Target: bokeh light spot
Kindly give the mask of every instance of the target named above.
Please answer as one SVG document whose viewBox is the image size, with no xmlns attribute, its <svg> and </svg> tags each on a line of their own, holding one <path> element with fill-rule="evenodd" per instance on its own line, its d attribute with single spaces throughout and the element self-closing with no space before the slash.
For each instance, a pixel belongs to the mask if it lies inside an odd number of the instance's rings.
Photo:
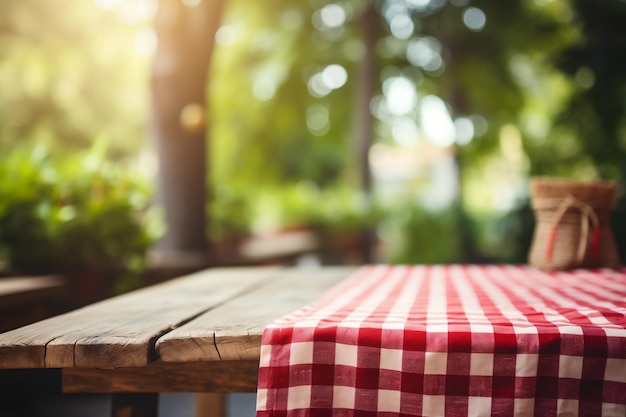
<svg viewBox="0 0 626 417">
<path fill-rule="evenodd" d="M 486 23 L 486 16 L 484 12 L 480 9 L 475 7 L 470 7 L 465 9 L 463 13 L 463 22 L 466 26 L 468 28 L 473 31 L 479 31 L 483 29 Z"/>
<path fill-rule="evenodd" d="M 180 113 L 180 123 L 183 130 L 189 133 L 197 133 L 203 130 L 205 123 L 206 119 L 205 114 L 205 108 L 202 104 L 198 103 L 189 103 L 183 107 Z"/>
<path fill-rule="evenodd" d="M 272 81 L 266 77 L 259 77 L 254 81 L 252 88 L 253 95 L 260 101 L 268 101 L 272 99 L 275 95 L 276 91 L 276 84 Z"/>
<path fill-rule="evenodd" d="M 410 17 L 406 14 L 398 14 L 392 18 L 389 24 L 390 26 L 390 30 L 393 36 L 399 39 L 409 39 L 412 35 L 414 31 L 415 27 L 413 22 Z"/>
<path fill-rule="evenodd" d="M 388 111 L 393 115 L 400 116 L 408 114 L 416 108 L 417 102 L 417 96 L 415 84 L 412 81 L 405 77 L 399 76 L 401 77 L 393 77 L 386 79 L 383 83 L 383 89 L 386 99 Z"/>
<path fill-rule="evenodd" d="M 421 126 L 426 138 L 431 141 L 436 145 L 444 147 L 452 145 L 456 139 L 456 128 L 451 118 L 445 102 L 439 96 L 429 95 L 424 98 L 421 103 Z"/>
<path fill-rule="evenodd" d="M 478 114 L 470 115 L 470 119 L 474 126 L 474 137 L 478 137 L 482 136 L 487 133 L 489 126 L 488 121 L 482 115 Z"/>
<path fill-rule="evenodd" d="M 474 136 L 474 125 L 470 118 L 465 117 L 461 117 L 454 120 L 454 123 L 456 131 L 456 144 L 461 146 L 470 143 Z"/>
<path fill-rule="evenodd" d="M 409 6 L 416 10 L 421 11 L 426 10 L 431 4 L 431 0 L 406 0 L 409 5 Z"/>
<path fill-rule="evenodd" d="M 335 28 L 343 26 L 347 18 L 345 9 L 341 6 L 337 4 L 329 4 L 320 9 L 320 17 L 325 26 L 331 28 Z"/>
<path fill-rule="evenodd" d="M 308 89 L 310 94 L 314 97 L 320 98 L 325 96 L 329 94 L 332 90 L 326 85 L 324 81 L 321 73 L 317 73 L 310 78 L 308 82 Z"/>
<path fill-rule="evenodd" d="M 330 129 L 330 120 L 328 108 L 325 106 L 320 104 L 316 104 L 311 106 L 307 109 L 306 116 L 306 124 L 308 129 L 313 135 L 318 136 L 322 136 L 327 133 Z"/>
<path fill-rule="evenodd" d="M 238 34 L 237 27 L 233 25 L 225 25 L 220 27 L 217 31 L 215 35 L 215 40 L 218 45 L 222 46 L 226 46 L 226 47 L 234 45 L 237 39 Z"/>
<path fill-rule="evenodd" d="M 443 60 L 441 56 L 442 47 L 439 41 L 432 37 L 428 37 L 428 36 L 413 40 L 410 42 L 406 52 L 407 58 L 412 65 L 425 69 L 426 71 L 433 72 L 437 71 L 443 67 Z"/>
<path fill-rule="evenodd" d="M 584 89 L 590 89 L 595 83 L 596 79 L 595 74 L 593 70 L 586 66 L 582 66 L 576 71 L 575 76 L 575 80 L 578 85 Z"/>
<path fill-rule="evenodd" d="M 343 66 L 336 64 L 327 66 L 323 71 L 321 75 L 322 75 L 322 79 L 328 88 L 333 89 L 337 89 L 341 87 L 346 83 L 348 78 L 348 74 L 346 70 Z"/>
</svg>

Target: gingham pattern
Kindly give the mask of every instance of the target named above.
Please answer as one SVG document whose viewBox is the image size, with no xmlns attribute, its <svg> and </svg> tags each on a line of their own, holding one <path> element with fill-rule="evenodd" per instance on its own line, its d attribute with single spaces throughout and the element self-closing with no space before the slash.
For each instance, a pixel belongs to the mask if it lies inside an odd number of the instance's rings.
<svg viewBox="0 0 626 417">
<path fill-rule="evenodd" d="M 257 399 L 257 417 L 376 416 L 626 416 L 626 271 L 594 270 L 548 273 L 524 266 L 499 265 L 483 266 L 401 266 L 377 265 L 363 267 L 316 302 L 274 322 L 263 332 Z"/>
</svg>

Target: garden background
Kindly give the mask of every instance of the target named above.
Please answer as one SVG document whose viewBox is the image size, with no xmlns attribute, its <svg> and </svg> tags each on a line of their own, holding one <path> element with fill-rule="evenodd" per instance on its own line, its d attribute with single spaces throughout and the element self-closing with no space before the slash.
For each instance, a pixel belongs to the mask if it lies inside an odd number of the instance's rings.
<svg viewBox="0 0 626 417">
<path fill-rule="evenodd" d="M 587 180 L 612 180 L 623 186 L 626 174 L 626 2 L 619 0 L 378 0 L 307 1 L 184 0 L 27 0 L 0 3 L 0 269 L 4 275 L 60 272 L 81 282 L 98 275 L 115 278 L 114 293 L 144 285 L 151 253 L 174 232 L 190 238 L 173 239 L 161 249 L 207 252 L 207 265 L 229 258 L 233 246 L 249 238 L 304 230 L 312 233 L 320 244 L 319 258 L 322 263 L 390 262 L 394 263 L 525 262 L 533 226 L 528 187 L 530 177 L 548 175 Z M 621 193 L 613 220 L 619 247 L 626 249 L 625 203 Z M 179 220 L 168 217 L 168 205 L 187 200 L 200 207 L 178 206 Z M 164 186 L 163 166 L 168 166 L 170 186 Z M 179 78 L 173 80 L 161 75 L 172 72 Z"/>
</svg>

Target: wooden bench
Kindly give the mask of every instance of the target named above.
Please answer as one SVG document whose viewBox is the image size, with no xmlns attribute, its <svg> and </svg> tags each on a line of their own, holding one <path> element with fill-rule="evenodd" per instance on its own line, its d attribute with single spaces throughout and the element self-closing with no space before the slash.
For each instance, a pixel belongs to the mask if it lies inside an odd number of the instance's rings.
<svg viewBox="0 0 626 417">
<path fill-rule="evenodd" d="M 65 294 L 66 286 L 64 279 L 59 276 L 21 276 L 17 277 L 0 277 L 0 333 L 9 330 L 43 319 L 59 312 L 61 302 Z"/>
<path fill-rule="evenodd" d="M 257 267 L 211 269 L 142 289 L 23 327 L 0 335 L 0 368 L 62 368 L 62 390 L 67 393 L 113 393 L 112 416 L 156 416 L 158 392 L 191 392 L 220 393 L 256 391 L 261 335 L 265 326 L 275 319 L 301 307 L 319 297 L 328 289 L 349 275 L 355 269 L 342 267 L 317 269 Z"/>
</svg>

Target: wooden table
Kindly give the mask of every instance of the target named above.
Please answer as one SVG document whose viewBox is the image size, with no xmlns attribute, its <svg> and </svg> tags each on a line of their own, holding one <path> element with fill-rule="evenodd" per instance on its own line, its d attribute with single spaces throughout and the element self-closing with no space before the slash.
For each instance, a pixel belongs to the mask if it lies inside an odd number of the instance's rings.
<svg viewBox="0 0 626 417">
<path fill-rule="evenodd" d="M 65 280 L 59 276 L 15 276 L 0 278 L 0 333 L 9 330 L 43 319 L 59 312 L 61 302 L 65 294 L 66 287 Z"/>
<path fill-rule="evenodd" d="M 0 335 L 0 368 L 62 368 L 62 390 L 67 393 L 113 393 L 112 416 L 156 416 L 158 392 L 255 392 L 262 330 L 272 321 L 316 299 L 328 289 L 353 272 L 354 268 L 340 267 L 317 269 L 249 267 L 211 269 L 123 295 L 17 329 Z"/>
</svg>

